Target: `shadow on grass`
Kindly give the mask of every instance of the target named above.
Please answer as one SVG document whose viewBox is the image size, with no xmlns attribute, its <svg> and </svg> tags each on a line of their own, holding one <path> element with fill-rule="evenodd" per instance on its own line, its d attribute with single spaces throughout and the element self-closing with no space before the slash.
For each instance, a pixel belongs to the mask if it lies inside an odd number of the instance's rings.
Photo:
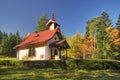
<svg viewBox="0 0 120 80">
<path fill-rule="evenodd" d="M 29 79 L 40 80 L 120 80 L 120 71 L 104 70 L 92 70 L 94 71 L 90 70 L 76 70 L 78 69 L 70 70 L 54 69 L 43 69 L 27 68 L 22 68 L 6 67 L 0 67 L 0 79 L 24 79 L 31 80 Z"/>
</svg>

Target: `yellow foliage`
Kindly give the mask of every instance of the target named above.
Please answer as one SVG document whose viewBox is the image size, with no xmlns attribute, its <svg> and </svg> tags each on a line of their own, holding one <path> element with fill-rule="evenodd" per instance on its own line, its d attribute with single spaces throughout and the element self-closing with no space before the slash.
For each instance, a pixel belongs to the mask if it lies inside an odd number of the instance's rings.
<svg viewBox="0 0 120 80">
<path fill-rule="evenodd" d="M 119 30 L 111 27 L 107 27 L 106 30 L 107 34 L 108 32 L 109 37 L 113 44 L 114 43 L 116 45 L 120 45 Z M 109 49 L 109 46 L 106 46 L 107 49 Z"/>
<path fill-rule="evenodd" d="M 110 39 L 114 40 L 118 38 L 119 38 L 119 30 L 115 29 L 111 29 L 113 30 L 111 31 L 109 36 L 110 38 Z"/>
<path fill-rule="evenodd" d="M 106 30 L 107 33 L 111 33 L 110 32 L 112 28 L 113 27 L 107 27 Z"/>
</svg>

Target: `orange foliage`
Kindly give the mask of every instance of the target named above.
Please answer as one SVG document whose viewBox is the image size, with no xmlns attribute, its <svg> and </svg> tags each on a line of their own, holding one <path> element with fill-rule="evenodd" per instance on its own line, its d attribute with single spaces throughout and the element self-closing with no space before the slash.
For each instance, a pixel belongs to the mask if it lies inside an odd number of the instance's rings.
<svg viewBox="0 0 120 80">
<path fill-rule="evenodd" d="M 116 45 L 120 45 L 119 30 L 111 27 L 107 27 L 106 30 L 106 31 L 108 34 L 111 41 L 112 42 Z"/>
<path fill-rule="evenodd" d="M 94 40 L 92 38 L 88 37 L 89 38 L 84 39 L 83 43 L 80 44 L 79 48 L 81 52 L 84 59 L 87 57 L 90 57 L 91 56 L 94 49 L 94 45 L 92 44 L 94 44 Z"/>
</svg>

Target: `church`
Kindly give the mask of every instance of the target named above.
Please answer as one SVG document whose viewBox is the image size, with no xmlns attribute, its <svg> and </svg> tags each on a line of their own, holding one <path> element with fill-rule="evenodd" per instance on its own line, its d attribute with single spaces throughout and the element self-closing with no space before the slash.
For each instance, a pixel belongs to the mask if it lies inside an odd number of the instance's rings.
<svg viewBox="0 0 120 80">
<path fill-rule="evenodd" d="M 51 18 L 46 24 L 46 25 L 48 28 L 48 30 L 46 30 L 39 32 L 31 34 L 28 34 L 24 40 L 19 44 L 18 44 L 13 48 L 16 49 L 17 49 L 17 59 L 20 60 L 61 60 L 62 58 L 62 53 L 65 49 L 66 51 L 65 50 L 66 54 L 66 58 L 67 56 L 67 49 L 71 48 L 70 47 L 66 40 L 63 37 L 60 29 L 60 25 L 56 22 L 54 15 L 54 14 L 53 12 Z"/>
</svg>

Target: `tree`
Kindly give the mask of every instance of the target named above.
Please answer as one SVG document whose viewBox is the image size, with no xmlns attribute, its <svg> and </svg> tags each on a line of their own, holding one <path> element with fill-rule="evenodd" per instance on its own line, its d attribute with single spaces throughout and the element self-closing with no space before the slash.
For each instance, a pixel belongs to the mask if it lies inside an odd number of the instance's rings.
<svg viewBox="0 0 120 80">
<path fill-rule="evenodd" d="M 107 27 L 111 26 L 112 23 L 110 19 L 109 20 L 109 16 L 106 12 L 102 12 L 101 16 L 99 18 L 99 23 L 97 25 L 97 36 L 96 34 L 97 44 L 96 42 L 97 46 L 98 57 L 105 59 L 109 57 L 111 53 L 109 52 L 111 52 L 110 49 L 111 51 L 110 46 L 111 46 L 109 38 L 107 33 L 106 30 Z"/>
<path fill-rule="evenodd" d="M 21 38 L 18 30 L 14 36 L 16 41 L 16 45 L 17 44 L 23 40 Z"/>
<path fill-rule="evenodd" d="M 37 23 L 37 25 L 35 29 L 35 32 L 38 32 L 48 29 L 48 26 L 47 28 L 46 24 L 48 21 L 48 17 L 47 19 L 46 14 L 43 14 L 40 18 Z"/>
<path fill-rule="evenodd" d="M 116 23 L 116 27 L 120 32 L 120 15 L 119 13 L 118 19 Z"/>
<path fill-rule="evenodd" d="M 102 12 L 101 16 L 99 16 L 90 20 L 87 21 L 86 32 L 86 38 L 88 38 L 88 37 L 92 38 L 92 39 L 94 43 L 92 44 L 94 48 L 93 48 L 95 51 L 95 47 L 97 52 L 96 56 L 98 56 L 100 58 L 105 58 L 109 55 L 106 53 L 110 52 L 110 48 L 111 44 L 109 44 L 110 41 L 109 40 L 108 33 L 107 35 L 106 28 L 110 26 L 111 26 L 112 23 L 110 19 L 109 18 L 109 14 L 108 16 L 107 12 Z"/>
<path fill-rule="evenodd" d="M 119 31 L 119 36 L 120 38 L 120 15 L 119 13 L 118 19 L 116 23 L 116 29 L 118 29 Z"/>
<path fill-rule="evenodd" d="M 119 58 L 120 60 L 120 43 L 119 30 L 115 28 L 109 27 L 105 29 L 107 30 L 106 31 L 109 36 L 110 42 L 110 44 L 112 44 L 111 48 L 112 54 L 111 58 L 114 59 L 118 59 Z"/>
<path fill-rule="evenodd" d="M 3 32 L 2 36 L 1 45 L 1 55 L 7 55 L 8 49 L 8 34 L 4 32 Z"/>
<path fill-rule="evenodd" d="M 82 40 L 82 37 L 79 31 L 77 31 L 75 35 L 71 37 L 66 37 L 66 39 L 70 47 L 70 49 L 68 49 L 68 57 L 71 58 L 80 58 L 81 56 L 80 49 L 79 49 L 81 38 Z"/>
<path fill-rule="evenodd" d="M 99 17 L 96 17 L 92 19 L 87 21 L 86 32 L 86 37 L 90 37 L 94 38 L 96 36 L 97 30 L 97 25 L 99 22 Z"/>
<path fill-rule="evenodd" d="M 87 38 L 83 35 L 81 35 L 81 34 L 78 30 L 75 35 L 71 37 L 68 37 L 66 38 L 68 43 L 69 43 L 70 47 L 71 47 L 68 51 L 68 57 L 77 59 L 81 58 L 84 59 L 92 57 L 91 56 L 92 51 L 93 49 L 93 45 L 91 45 L 93 40 L 91 38 Z"/>
<path fill-rule="evenodd" d="M 15 57 L 16 55 L 16 50 L 13 49 L 14 46 L 18 44 L 21 40 L 19 33 L 19 31 L 17 31 L 16 34 L 15 34 L 12 33 L 8 34 L 4 32 L 0 32 L 0 39 L 1 37 L 0 42 L 0 55 L 12 57 Z"/>
</svg>

